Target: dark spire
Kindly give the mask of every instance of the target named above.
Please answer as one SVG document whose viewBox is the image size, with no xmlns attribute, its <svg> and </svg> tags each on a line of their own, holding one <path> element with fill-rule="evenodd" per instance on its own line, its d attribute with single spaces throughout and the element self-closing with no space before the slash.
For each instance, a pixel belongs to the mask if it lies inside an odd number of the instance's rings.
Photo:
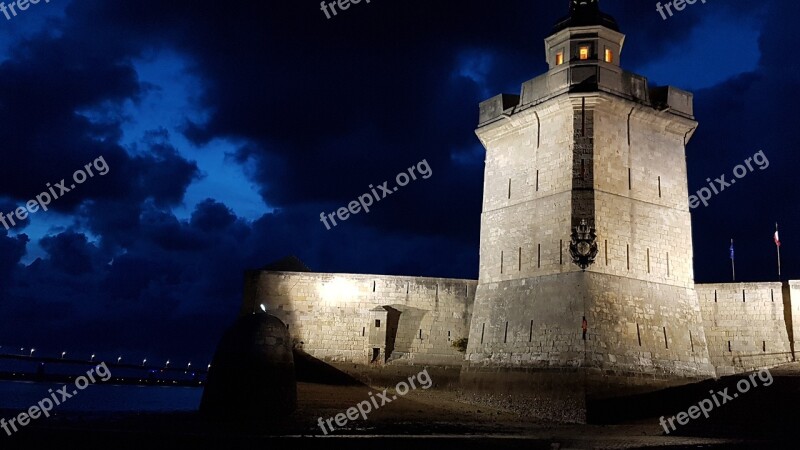
<svg viewBox="0 0 800 450">
<path fill-rule="evenodd" d="M 579 12 L 590 11 L 595 13 L 599 12 L 599 0 L 569 0 L 570 6 L 570 14 L 574 15 Z"/>
<path fill-rule="evenodd" d="M 599 0 L 570 0 L 569 16 L 563 18 L 556 23 L 553 30 L 553 34 L 570 27 L 591 26 L 600 25 L 615 31 L 620 31 L 617 23 L 613 17 L 600 11 L 599 4 Z"/>
</svg>

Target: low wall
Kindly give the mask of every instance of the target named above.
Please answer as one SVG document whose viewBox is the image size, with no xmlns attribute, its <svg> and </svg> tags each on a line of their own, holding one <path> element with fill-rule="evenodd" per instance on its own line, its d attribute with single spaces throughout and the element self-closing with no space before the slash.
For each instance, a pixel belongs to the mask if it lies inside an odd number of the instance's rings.
<svg viewBox="0 0 800 450">
<path fill-rule="evenodd" d="M 784 310 L 784 314 L 786 318 L 787 329 L 792 352 L 796 360 L 798 356 L 797 352 L 800 350 L 800 281 L 789 281 L 783 284 Z"/>
<path fill-rule="evenodd" d="M 718 376 L 740 373 L 761 368 L 772 367 L 792 361 L 792 350 L 787 329 L 787 316 L 784 309 L 783 285 L 779 283 L 728 283 L 724 284 L 697 284 L 696 289 L 702 313 L 709 354 Z M 792 300 L 787 298 L 787 305 Z"/>
<path fill-rule="evenodd" d="M 386 363 L 383 352 L 388 353 L 388 364 L 441 365 L 461 365 L 465 355 L 453 347 L 453 342 L 468 336 L 477 281 L 465 280 L 370 275 L 251 271 L 245 274 L 245 290 L 241 314 L 252 314 L 264 304 L 269 312 L 285 322 L 294 341 L 306 352 L 317 359 L 334 362 L 381 365 Z M 391 345 L 376 345 L 377 339 L 385 344 L 387 332 L 392 336 Z M 376 361 L 373 352 L 374 347 L 381 347 L 381 357 Z"/>
</svg>

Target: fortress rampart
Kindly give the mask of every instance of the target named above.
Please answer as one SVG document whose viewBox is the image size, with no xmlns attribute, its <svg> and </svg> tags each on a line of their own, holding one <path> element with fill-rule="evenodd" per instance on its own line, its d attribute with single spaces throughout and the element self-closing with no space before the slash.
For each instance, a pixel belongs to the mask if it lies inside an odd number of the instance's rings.
<svg viewBox="0 0 800 450">
<path fill-rule="evenodd" d="M 261 304 L 287 324 L 294 343 L 312 356 L 325 361 L 379 366 L 412 364 L 438 366 L 461 366 L 466 356 L 453 347 L 454 342 L 469 335 L 470 324 L 484 331 L 472 330 L 475 336 L 483 335 L 483 342 L 471 343 L 482 352 L 471 356 L 474 364 L 484 360 L 494 366 L 540 368 L 571 368 L 590 367 L 603 370 L 614 368 L 620 375 L 643 370 L 654 375 L 672 375 L 695 377 L 710 370 L 721 376 L 780 365 L 794 360 L 800 328 L 800 282 L 699 284 L 695 286 L 701 310 L 702 324 L 687 326 L 671 319 L 667 303 L 658 311 L 638 311 L 635 297 L 605 302 L 605 306 L 616 305 L 618 310 L 592 311 L 586 341 L 582 341 L 580 314 L 564 314 L 571 308 L 569 302 L 563 303 L 564 311 L 545 308 L 540 299 L 557 297 L 562 288 L 545 283 L 522 283 L 505 293 L 494 309 L 506 312 L 503 323 L 472 321 L 477 281 L 433 278 L 291 272 L 249 271 L 245 277 L 245 295 L 241 313 L 250 314 L 260 309 Z M 612 346 L 600 347 L 594 337 L 604 333 L 606 343 L 617 342 Z M 594 286 L 612 297 L 615 286 Z M 706 346 L 709 361 L 697 350 Z M 667 326 L 645 325 L 661 321 Z M 586 279 L 587 288 L 597 283 Z M 644 320 L 633 320 L 637 314 Z"/>
<path fill-rule="evenodd" d="M 794 299 L 788 291 L 785 297 L 782 283 L 731 283 L 729 284 L 697 284 L 696 289 L 701 308 L 710 359 L 716 370 L 717 376 L 721 376 L 773 366 L 793 361 L 792 343 L 789 338 L 794 303 L 794 314 L 800 313 L 797 303 L 800 298 L 800 291 L 795 291 Z"/>
<path fill-rule="evenodd" d="M 316 358 L 324 361 L 382 365 L 388 362 L 399 364 L 461 365 L 465 355 L 452 346 L 455 341 L 468 336 L 477 281 L 411 277 L 364 275 L 251 271 L 245 275 L 245 292 L 241 314 L 250 314 L 259 309 L 262 304 L 274 315 L 286 323 L 296 346 Z"/>
</svg>

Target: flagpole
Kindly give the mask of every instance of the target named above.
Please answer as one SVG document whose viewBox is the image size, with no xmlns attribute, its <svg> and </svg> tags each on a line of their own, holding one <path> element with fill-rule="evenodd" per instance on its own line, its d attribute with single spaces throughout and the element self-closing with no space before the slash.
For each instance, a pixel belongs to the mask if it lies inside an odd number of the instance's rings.
<svg viewBox="0 0 800 450">
<path fill-rule="evenodd" d="M 732 269 L 733 279 L 734 283 L 736 281 L 735 270 L 735 259 L 733 251 L 733 246 L 734 242 L 732 238 L 731 240 L 731 257 Z"/>
<path fill-rule="evenodd" d="M 778 262 L 778 270 L 779 282 L 781 278 L 781 266 L 780 247 L 780 243 L 777 239 L 776 243 Z M 776 223 L 776 238 L 778 235 L 778 223 Z"/>
</svg>

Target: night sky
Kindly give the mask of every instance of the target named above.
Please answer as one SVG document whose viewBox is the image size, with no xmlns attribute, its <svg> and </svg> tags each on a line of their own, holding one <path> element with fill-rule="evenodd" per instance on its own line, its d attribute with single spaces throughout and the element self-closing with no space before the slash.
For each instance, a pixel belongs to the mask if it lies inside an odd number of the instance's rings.
<svg viewBox="0 0 800 450">
<path fill-rule="evenodd" d="M 568 9 L 568 1 L 376 0 L 358 3 L 328 20 L 317 1 L 52 0 L 34 5 L 8 20 L 0 13 L 0 213 L 10 213 L 64 178 L 70 187 L 73 172 L 102 157 L 109 173 L 92 177 L 9 231 L 0 226 L 0 351 L 35 347 L 42 357 L 67 351 L 75 358 L 97 353 L 101 359 L 196 361 L 197 366 L 207 363 L 222 332 L 234 320 L 241 302 L 243 272 L 294 254 L 314 271 L 477 278 L 480 213 L 483 184 L 483 149 L 474 134 L 479 102 L 498 93 L 519 93 L 521 83 L 546 71 L 543 40 Z M 651 0 L 602 0 L 601 7 L 616 18 L 627 37 L 621 60 L 624 69 L 647 76 L 652 84 L 675 86 L 695 92 L 695 113 L 700 126 L 688 148 L 689 190 L 696 191 L 758 152 L 763 150 L 771 165 L 755 171 L 692 212 L 697 282 L 730 282 L 729 240 L 736 239 L 737 276 L 743 281 L 777 281 L 774 224 L 780 222 L 785 279 L 800 277 L 797 171 L 797 100 L 800 3 L 793 1 L 711 0 L 693 5 L 663 21 Z M 424 159 L 434 175 L 413 182 L 372 208 L 327 231 L 319 213 L 334 211 Z"/>
</svg>

